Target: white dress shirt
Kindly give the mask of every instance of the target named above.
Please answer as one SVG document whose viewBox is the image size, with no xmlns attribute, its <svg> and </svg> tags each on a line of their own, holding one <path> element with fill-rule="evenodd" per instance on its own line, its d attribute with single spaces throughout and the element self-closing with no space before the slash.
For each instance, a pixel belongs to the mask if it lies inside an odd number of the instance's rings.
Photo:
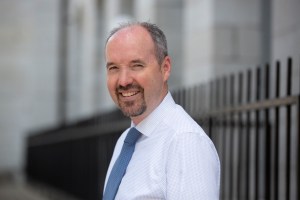
<svg viewBox="0 0 300 200">
<path fill-rule="evenodd" d="M 160 105 L 146 118 L 135 127 L 143 134 L 136 144 L 134 152 L 118 190 L 115 200 L 148 200 L 152 199 L 183 200 L 214 200 L 219 199 L 220 173 L 220 165 L 217 153 L 213 143 L 198 124 L 184 111 L 182 107 L 176 104 L 169 92 Z M 118 140 L 106 175 L 105 186 L 112 168 L 116 160 L 119 155 L 125 138 L 129 129 L 127 129 Z"/>
</svg>

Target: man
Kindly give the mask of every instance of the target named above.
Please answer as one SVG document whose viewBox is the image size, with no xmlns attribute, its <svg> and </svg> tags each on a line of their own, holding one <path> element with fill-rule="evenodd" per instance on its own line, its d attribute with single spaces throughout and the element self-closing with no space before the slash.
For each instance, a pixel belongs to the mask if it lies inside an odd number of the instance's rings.
<svg viewBox="0 0 300 200">
<path fill-rule="evenodd" d="M 178 105 L 174 101 L 168 89 L 168 80 L 171 70 L 171 59 L 167 51 L 167 43 L 164 33 L 154 24 L 143 22 L 135 22 L 122 25 L 112 31 L 107 40 L 105 51 L 107 74 L 107 84 L 111 97 L 125 115 L 131 118 L 131 127 L 141 134 L 135 143 L 135 148 L 127 166 L 120 179 L 120 183 L 116 183 L 116 175 L 120 164 L 119 160 L 122 155 L 129 129 L 122 134 L 117 143 L 114 152 L 107 174 L 104 191 L 104 200 L 113 199 L 119 200 L 152 199 L 185 200 L 213 200 L 219 198 L 220 167 L 218 155 L 212 142 L 196 122 Z"/>
</svg>

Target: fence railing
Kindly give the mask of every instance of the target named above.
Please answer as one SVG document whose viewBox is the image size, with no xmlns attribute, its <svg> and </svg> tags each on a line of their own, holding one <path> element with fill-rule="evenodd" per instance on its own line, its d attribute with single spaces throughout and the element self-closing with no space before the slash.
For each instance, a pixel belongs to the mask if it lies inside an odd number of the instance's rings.
<svg viewBox="0 0 300 200">
<path fill-rule="evenodd" d="M 292 94 L 292 59 L 289 58 L 284 66 L 278 61 L 274 67 L 267 65 L 247 70 L 246 72 L 217 79 L 206 84 L 184 89 L 180 89 L 172 92 L 175 101 L 183 106 L 191 115 L 206 131 L 213 141 L 218 151 L 221 163 L 221 190 L 220 199 L 282 199 L 286 200 L 295 199 L 300 199 L 300 134 L 299 130 L 300 120 L 300 93 Z M 28 139 L 28 148 L 27 171 L 29 176 L 57 187 L 73 194 L 83 199 L 95 199 L 101 196 L 105 175 L 115 142 L 122 131 L 129 125 L 129 121 L 123 117 L 121 113 L 117 112 L 96 117 L 77 124 L 46 132 L 32 135 Z"/>
<path fill-rule="evenodd" d="M 299 185 L 300 161 L 299 147 L 300 143 L 299 120 L 299 93 L 296 95 L 292 95 L 292 59 L 289 58 L 286 65 L 281 66 L 281 62 L 277 61 L 272 73 L 270 65 L 261 66 L 236 75 L 232 75 L 218 79 L 205 86 L 199 86 L 185 90 L 179 90 L 174 93 L 176 101 L 184 107 L 205 129 L 214 142 L 218 151 L 220 157 L 222 169 L 221 194 L 221 199 L 300 199 L 299 193 L 300 189 Z M 201 104 L 201 97 L 204 94 L 210 97 Z"/>
</svg>

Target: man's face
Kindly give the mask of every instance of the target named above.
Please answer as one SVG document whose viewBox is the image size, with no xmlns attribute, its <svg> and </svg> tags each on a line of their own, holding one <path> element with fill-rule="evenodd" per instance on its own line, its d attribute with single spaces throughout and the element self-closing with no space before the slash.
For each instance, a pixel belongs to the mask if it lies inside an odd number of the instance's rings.
<svg viewBox="0 0 300 200">
<path fill-rule="evenodd" d="M 151 37 L 145 29 L 139 26 L 135 26 L 122 29 L 113 35 L 108 41 L 106 47 L 107 85 L 111 96 L 114 101 L 119 107 L 125 115 L 131 118 L 135 124 L 139 123 L 155 109 L 163 99 L 168 90 L 167 85 L 167 80 L 169 76 L 171 67 L 169 57 L 166 57 L 161 65 L 159 65 L 155 55 L 154 45 Z"/>
</svg>

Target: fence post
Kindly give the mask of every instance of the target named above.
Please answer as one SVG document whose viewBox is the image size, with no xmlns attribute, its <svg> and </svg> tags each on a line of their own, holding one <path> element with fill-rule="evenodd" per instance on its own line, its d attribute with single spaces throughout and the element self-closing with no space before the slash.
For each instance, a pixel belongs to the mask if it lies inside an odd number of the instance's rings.
<svg viewBox="0 0 300 200">
<path fill-rule="evenodd" d="M 256 110 L 255 113 L 255 131 L 256 135 L 255 148 L 255 199 L 259 199 L 259 160 L 259 144 L 260 140 L 259 137 L 260 137 L 259 133 L 260 115 L 259 110 Z M 258 102 L 260 99 L 260 91 L 261 85 L 260 74 L 260 67 L 257 67 L 256 74 L 256 101 Z"/>
<path fill-rule="evenodd" d="M 247 200 L 249 199 L 250 183 L 250 138 L 250 111 L 247 111 L 246 116 L 246 159 L 246 187 L 245 185 L 246 191 L 245 195 Z M 251 89 L 252 84 L 251 79 L 252 81 L 252 75 L 251 70 L 248 70 L 247 75 L 247 82 L 246 86 L 247 90 L 246 103 L 250 103 L 251 99 Z"/>
<path fill-rule="evenodd" d="M 270 199 L 271 189 L 271 138 L 269 116 L 269 108 L 266 108 L 265 111 L 265 196 L 266 200 L 268 200 Z M 266 64 L 265 69 L 265 100 L 268 100 L 269 98 L 269 72 L 270 74 L 269 64 Z"/>
<path fill-rule="evenodd" d="M 237 125 L 238 129 L 237 138 L 238 136 L 238 165 L 237 170 L 238 168 L 237 185 L 238 199 L 243 199 L 242 196 L 242 192 L 243 192 L 242 188 L 244 180 L 242 177 L 243 161 L 243 152 L 244 147 L 243 142 L 243 134 L 244 136 L 242 125 L 242 112 L 239 112 L 238 115 Z M 243 75 L 241 72 L 238 77 L 238 105 L 242 105 L 243 89 Z"/>
<path fill-rule="evenodd" d="M 229 195 L 229 199 L 235 199 L 233 198 L 234 192 L 234 153 L 234 115 L 231 111 L 229 118 L 229 124 L 230 128 L 229 137 L 232 138 L 228 141 L 230 141 L 229 145 L 230 151 L 230 163 L 229 175 L 230 179 L 229 183 L 230 183 Z M 232 108 L 234 105 L 234 77 L 233 73 L 230 77 L 230 83 L 229 100 L 229 104 Z"/>
<path fill-rule="evenodd" d="M 275 133 L 274 150 L 274 173 L 274 200 L 278 200 L 279 192 L 279 127 L 279 109 L 278 105 L 275 109 L 275 125 L 274 129 L 275 129 L 274 135 Z M 278 61 L 276 62 L 276 66 L 275 83 L 276 81 L 275 88 L 275 98 L 279 98 L 280 94 L 280 62 Z"/>
</svg>

